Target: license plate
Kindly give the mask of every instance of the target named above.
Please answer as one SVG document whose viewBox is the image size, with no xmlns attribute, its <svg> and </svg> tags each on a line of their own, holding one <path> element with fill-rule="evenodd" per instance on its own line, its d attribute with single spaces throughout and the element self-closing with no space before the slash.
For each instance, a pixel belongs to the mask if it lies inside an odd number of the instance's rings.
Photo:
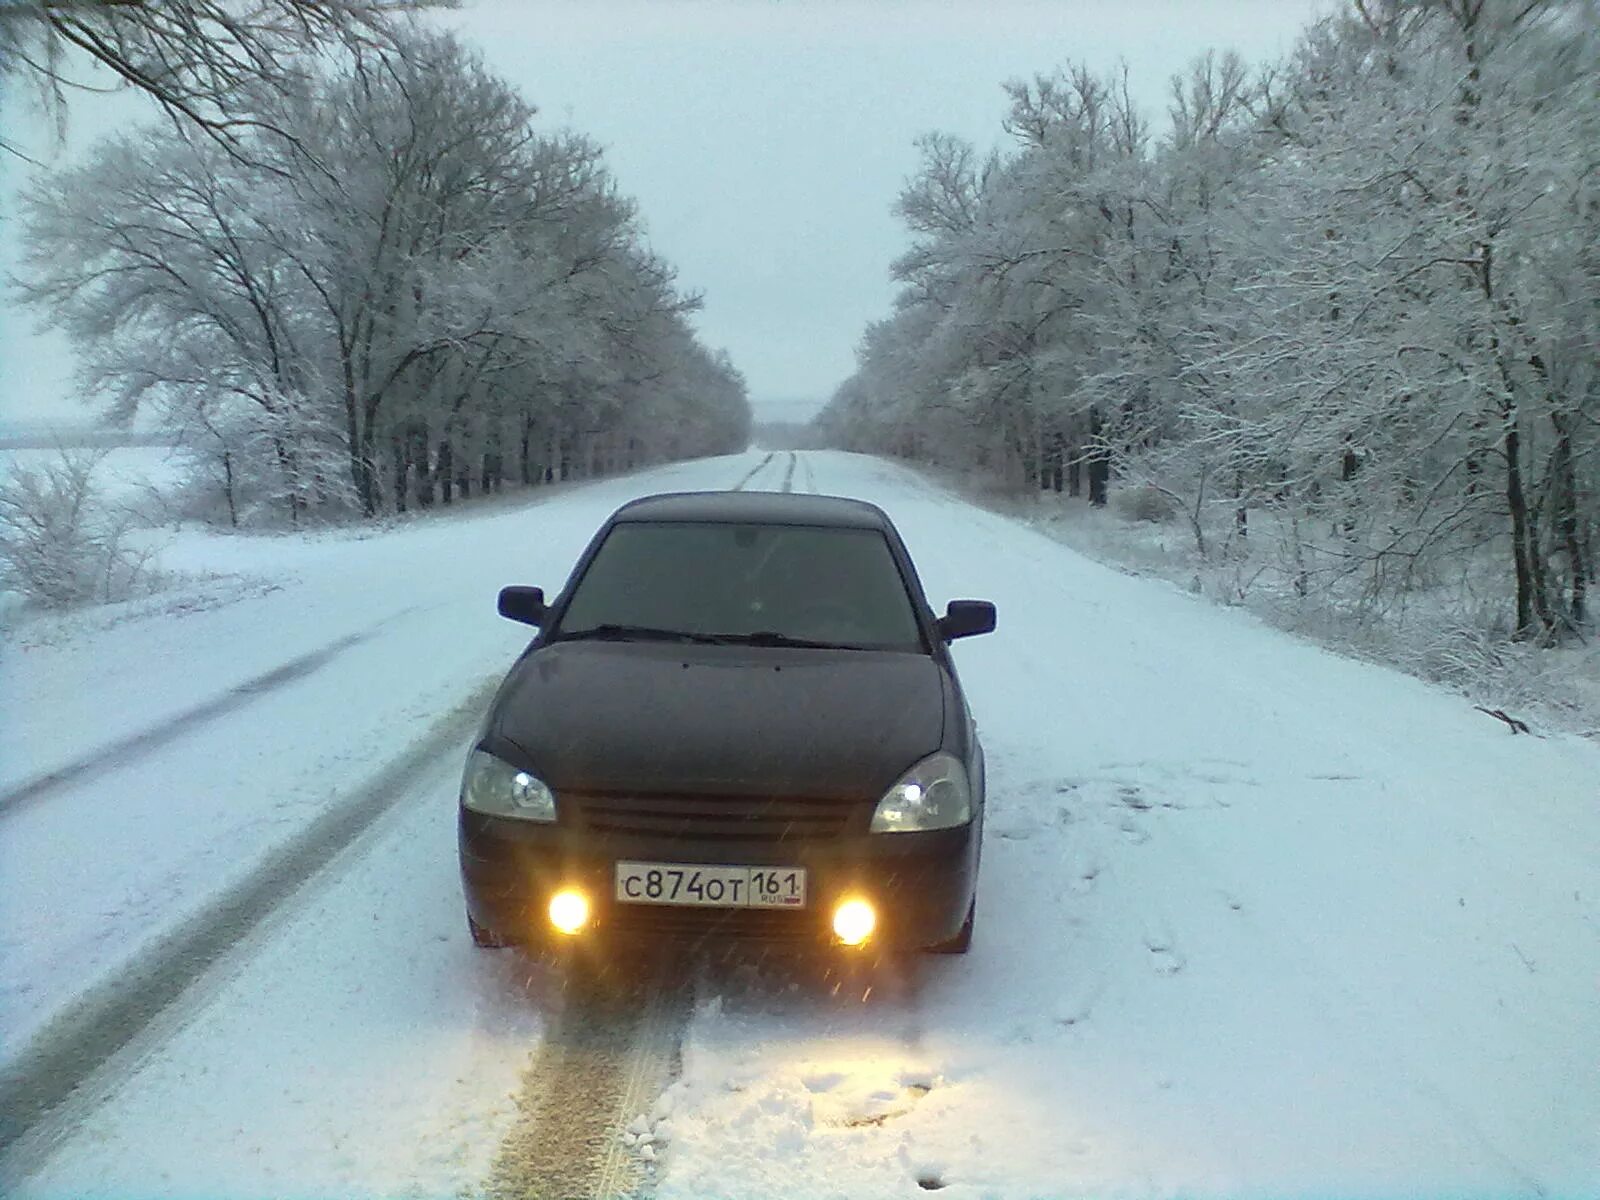
<svg viewBox="0 0 1600 1200">
<path fill-rule="evenodd" d="M 618 903 L 708 907 L 797 909 L 805 907 L 807 875 L 805 868 L 663 863 L 619 861 L 615 868 L 615 898 Z"/>
</svg>

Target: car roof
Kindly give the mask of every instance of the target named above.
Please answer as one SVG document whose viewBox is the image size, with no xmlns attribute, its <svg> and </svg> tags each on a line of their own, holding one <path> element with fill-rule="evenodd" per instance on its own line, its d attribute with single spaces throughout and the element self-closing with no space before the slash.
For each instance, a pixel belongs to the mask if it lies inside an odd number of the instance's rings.
<svg viewBox="0 0 1600 1200">
<path fill-rule="evenodd" d="M 793 493 L 729 491 L 663 493 L 635 499 L 618 510 L 611 519 L 617 522 L 701 522 L 756 523 L 860 528 L 886 530 L 892 526 L 885 512 L 869 502 L 843 497 Z"/>
</svg>

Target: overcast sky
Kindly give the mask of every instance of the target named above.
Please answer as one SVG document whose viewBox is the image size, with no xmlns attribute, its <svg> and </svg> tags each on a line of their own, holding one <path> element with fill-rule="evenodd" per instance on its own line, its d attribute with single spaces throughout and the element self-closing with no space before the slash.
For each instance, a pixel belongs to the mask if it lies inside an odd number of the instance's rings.
<svg viewBox="0 0 1600 1200">
<path fill-rule="evenodd" d="M 1001 140 L 1002 82 L 1080 61 L 1102 70 L 1126 59 L 1136 96 L 1156 118 L 1164 108 L 1168 78 L 1207 47 L 1237 49 L 1250 61 L 1277 57 L 1328 0 L 465 0 L 460 11 L 439 17 L 481 48 L 492 68 L 518 85 L 549 127 L 572 126 L 603 142 L 620 186 L 638 200 L 654 247 L 678 267 L 681 285 L 705 295 L 698 325 L 707 344 L 727 349 L 748 380 L 760 416 L 806 417 L 853 371 L 853 348 L 866 322 L 887 314 L 892 293 L 887 267 L 906 241 L 889 208 L 917 161 L 912 139 L 932 129 L 953 132 L 986 147 Z M 35 336 L 13 310 L 0 325 L 0 416 L 35 417 L 64 411 L 71 374 L 60 340 Z M 73 145 L 140 110 L 131 99 L 94 99 L 75 112 Z M 25 170 L 12 161 L 0 186 L 7 208 Z M 0 268 L 15 260 L 9 235 L 0 233 Z M 16 136 L 18 109 L 10 107 L 5 131 Z M 31 144 L 48 157 L 48 139 L 36 135 Z"/>
</svg>

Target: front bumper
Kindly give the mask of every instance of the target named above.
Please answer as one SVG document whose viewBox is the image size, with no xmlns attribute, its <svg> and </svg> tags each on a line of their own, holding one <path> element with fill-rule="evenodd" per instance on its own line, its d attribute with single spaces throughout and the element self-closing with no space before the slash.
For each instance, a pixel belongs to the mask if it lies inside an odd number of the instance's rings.
<svg viewBox="0 0 1600 1200">
<path fill-rule="evenodd" d="M 967 917 L 975 890 L 982 827 L 979 819 L 961 828 L 924 833 L 854 834 L 823 840 L 710 842 L 678 837 L 597 834 L 589 831 L 490 817 L 462 808 L 459 817 L 460 866 L 467 908 L 474 921 L 512 943 L 535 944 L 552 937 L 545 912 L 551 895 L 565 887 L 581 887 L 592 904 L 591 926 L 578 940 L 616 940 L 635 936 L 717 941 L 738 939 L 823 944 L 833 941 L 831 924 L 834 907 L 845 897 L 858 896 L 871 901 L 879 916 L 873 944 L 912 947 L 929 946 L 955 938 Z M 709 908 L 619 903 L 614 898 L 614 866 L 618 860 L 806 868 L 808 875 L 807 906 L 800 910 Z"/>
</svg>

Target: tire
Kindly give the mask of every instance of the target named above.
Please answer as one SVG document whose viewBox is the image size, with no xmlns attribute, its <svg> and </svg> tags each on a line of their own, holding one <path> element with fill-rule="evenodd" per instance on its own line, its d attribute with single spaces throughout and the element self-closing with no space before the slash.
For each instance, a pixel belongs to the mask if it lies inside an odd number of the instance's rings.
<svg viewBox="0 0 1600 1200">
<path fill-rule="evenodd" d="M 469 913 L 467 919 L 470 933 L 475 946 L 486 949 L 496 949 L 505 947 L 508 943 L 497 934 L 491 930 L 479 925 Z"/>
<path fill-rule="evenodd" d="M 975 898 L 974 896 L 962 927 L 954 937 L 944 942 L 925 947 L 925 952 L 932 954 L 955 955 L 967 954 L 972 942 L 975 920 Z"/>
</svg>

